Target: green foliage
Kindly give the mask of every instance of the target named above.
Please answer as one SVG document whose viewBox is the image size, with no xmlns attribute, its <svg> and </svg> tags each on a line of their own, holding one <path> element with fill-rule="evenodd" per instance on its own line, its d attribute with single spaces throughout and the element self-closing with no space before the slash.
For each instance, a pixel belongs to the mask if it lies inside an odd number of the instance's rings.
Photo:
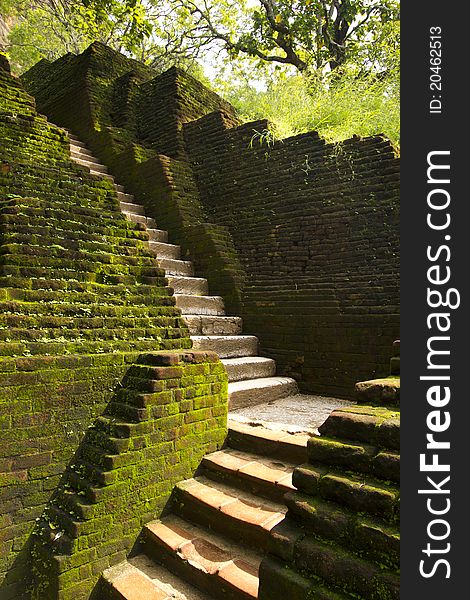
<svg viewBox="0 0 470 600">
<path fill-rule="evenodd" d="M 278 78 L 269 85 L 267 90 L 260 90 L 247 83 L 219 85 L 219 90 L 239 111 L 244 119 L 248 121 L 267 117 L 273 124 L 278 137 L 285 137 L 312 130 L 316 130 L 329 141 L 340 141 L 355 135 L 365 136 L 380 133 L 387 135 L 395 145 L 399 145 L 399 86 L 398 73 L 384 79 L 371 74 L 356 74 L 345 71 L 338 76 L 327 79 L 312 79 L 308 82 L 301 76 Z"/>
<path fill-rule="evenodd" d="M 139 0 L 74 0 L 0 0 L 0 14 L 7 16 L 12 25 L 8 36 L 6 49 L 14 72 L 21 73 L 27 70 L 42 58 L 53 60 L 68 52 L 80 53 L 93 41 L 98 40 L 121 51 L 135 52 L 144 37 L 150 33 L 150 26 L 146 18 L 144 7 Z"/>
<path fill-rule="evenodd" d="M 159 23 L 164 23 L 165 48 L 173 52 L 199 56 L 201 48 L 224 49 L 231 61 L 246 56 L 258 62 L 291 66 L 303 73 L 335 69 L 358 57 L 368 69 L 383 69 L 377 53 L 372 61 L 367 55 L 382 39 L 382 30 L 390 24 L 397 24 L 399 20 L 398 0 L 237 0 L 170 0 L 163 4 L 171 9 L 157 11 Z M 154 2 L 157 6 L 162 3 Z"/>
</svg>

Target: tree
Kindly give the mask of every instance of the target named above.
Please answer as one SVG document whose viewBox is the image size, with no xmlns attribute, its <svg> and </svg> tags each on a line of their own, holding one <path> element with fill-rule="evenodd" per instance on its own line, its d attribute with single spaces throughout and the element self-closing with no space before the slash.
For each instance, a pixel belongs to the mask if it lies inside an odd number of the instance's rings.
<svg viewBox="0 0 470 600">
<path fill-rule="evenodd" d="M 68 52 L 79 53 L 94 40 L 102 41 L 118 50 L 126 50 L 131 52 L 137 48 L 145 36 L 150 34 L 149 24 L 145 19 L 145 12 L 141 0 L 0 0 L 0 14 L 8 19 L 9 32 L 2 44 L 3 50 L 7 52 L 11 60 L 13 69 L 21 73 L 43 57 L 52 60 Z"/>
<path fill-rule="evenodd" d="M 302 73 L 328 69 L 335 70 L 355 57 L 359 47 L 375 43 L 384 25 L 399 20 L 398 0 L 170 0 L 161 6 L 159 19 L 167 22 L 169 26 L 164 28 L 166 39 L 166 50 L 177 54 L 198 55 L 204 48 L 217 46 L 226 50 L 231 58 L 244 55 L 263 62 L 292 66 Z"/>
</svg>

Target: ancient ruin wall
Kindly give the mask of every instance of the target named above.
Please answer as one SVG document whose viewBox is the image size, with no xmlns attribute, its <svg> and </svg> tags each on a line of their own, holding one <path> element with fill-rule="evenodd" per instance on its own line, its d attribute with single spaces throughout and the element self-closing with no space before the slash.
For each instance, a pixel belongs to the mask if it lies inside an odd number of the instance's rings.
<svg viewBox="0 0 470 600">
<path fill-rule="evenodd" d="M 37 97 L 41 110 L 88 141 L 94 151 L 146 209 L 192 259 L 200 275 L 208 277 L 211 293 L 224 296 L 228 310 L 244 316 L 245 332 L 259 336 L 262 352 L 276 358 L 280 370 L 297 378 L 304 390 L 348 396 L 356 379 L 387 373 L 389 344 L 398 336 L 399 279 L 399 162 L 389 141 L 379 136 L 363 140 L 356 138 L 332 146 L 313 133 L 275 142 L 265 120 L 240 126 L 230 106 L 189 76 L 174 68 L 155 78 L 141 66 L 96 43 L 82 55 L 37 66 L 25 79 Z M 75 97 L 77 85 L 86 91 L 85 104 L 77 111 Z"/>
<path fill-rule="evenodd" d="M 0 420 L 2 431 L 0 455 L 0 510 L 1 514 L 0 569 L 0 596 L 6 599 L 23 597 L 25 580 L 31 572 L 30 538 L 33 528 L 56 489 L 61 477 L 89 426 L 105 409 L 133 361 L 143 351 L 190 347 L 189 333 L 181 318 L 164 275 L 145 243 L 149 236 L 139 225 L 126 221 L 120 210 L 116 194 L 110 182 L 97 179 L 70 161 L 68 141 L 64 133 L 36 113 L 34 100 L 9 73 L 7 62 L 0 64 L 0 397 Z M 148 276 L 154 277 L 152 286 L 145 283 Z"/>
<path fill-rule="evenodd" d="M 327 144 L 315 132 L 277 141 L 273 139 L 266 120 L 228 129 L 220 113 L 214 113 L 185 126 L 186 148 L 191 161 L 203 206 L 211 221 L 227 227 L 231 233 L 247 278 L 243 291 L 243 315 L 246 331 L 259 335 L 263 353 L 275 358 L 282 371 L 298 378 L 304 389 L 314 392 L 349 395 L 356 379 L 388 371 L 388 348 L 399 332 L 399 162 L 389 141 L 382 137 L 354 138 L 339 144 Z"/>
<path fill-rule="evenodd" d="M 180 244 L 184 255 L 188 251 L 196 268 L 209 279 L 211 293 L 223 296 L 228 310 L 239 311 L 242 275 L 228 229 L 207 222 L 191 170 L 185 155 L 182 129 L 184 123 L 198 118 L 214 110 L 223 109 L 229 123 L 237 124 L 232 107 L 192 77 L 175 68 L 159 75 L 147 67 L 127 58 L 100 43 L 93 43 L 81 56 L 68 55 L 52 63 L 43 60 L 23 76 L 24 83 L 35 97 L 41 111 L 57 124 L 68 128 L 85 141 L 121 184 L 145 206 L 146 213 L 154 218 L 161 228 L 169 232 L 172 242 Z"/>
</svg>

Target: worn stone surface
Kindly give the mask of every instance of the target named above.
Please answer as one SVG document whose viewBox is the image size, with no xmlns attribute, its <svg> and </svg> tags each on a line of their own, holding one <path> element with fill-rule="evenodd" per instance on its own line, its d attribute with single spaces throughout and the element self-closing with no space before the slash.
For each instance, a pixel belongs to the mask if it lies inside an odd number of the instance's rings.
<svg viewBox="0 0 470 600">
<path fill-rule="evenodd" d="M 391 377 L 364 381 L 356 384 L 356 398 L 359 402 L 367 404 L 389 404 L 399 405 L 400 401 L 400 378 L 395 376 L 389 376 Z"/>
<path fill-rule="evenodd" d="M 318 433 L 317 429 L 323 424 L 334 409 L 351 406 L 351 402 L 342 399 L 313 395 L 295 394 L 288 397 L 256 405 L 230 411 L 230 418 L 239 422 L 259 424 L 270 429 L 297 432 Z"/>
</svg>

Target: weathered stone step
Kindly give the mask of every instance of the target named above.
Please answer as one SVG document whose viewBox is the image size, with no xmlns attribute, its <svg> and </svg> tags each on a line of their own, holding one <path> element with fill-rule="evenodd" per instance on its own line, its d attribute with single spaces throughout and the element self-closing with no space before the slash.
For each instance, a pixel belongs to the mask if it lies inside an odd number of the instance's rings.
<svg viewBox="0 0 470 600">
<path fill-rule="evenodd" d="M 321 435 L 334 437 L 347 440 L 365 442 L 375 445 L 380 448 L 385 448 L 398 451 L 400 447 L 400 414 L 396 411 L 389 410 L 381 407 L 367 407 L 355 406 L 333 411 L 325 422 L 318 428 Z"/>
<path fill-rule="evenodd" d="M 337 503 L 330 502 L 295 491 L 285 493 L 283 500 L 288 508 L 288 517 L 284 523 L 289 525 L 283 532 L 284 541 L 273 537 L 272 544 L 285 543 L 286 537 L 293 546 L 304 531 L 321 538 L 333 541 L 347 550 L 368 558 L 379 565 L 385 565 L 389 568 L 398 569 L 400 562 L 400 536 L 398 527 L 389 526 L 380 520 L 346 509 L 339 510 Z M 279 548 L 273 546 L 274 554 L 279 555 Z"/>
<path fill-rule="evenodd" d="M 149 237 L 149 241 L 163 242 L 167 242 L 168 240 L 168 233 L 167 231 L 151 228 L 147 228 L 146 231 L 148 233 Z"/>
<path fill-rule="evenodd" d="M 93 173 L 104 174 L 108 173 L 107 167 L 103 165 L 92 160 L 87 160 L 89 159 L 84 157 L 82 158 L 74 158 L 74 162 L 87 168 Z"/>
<path fill-rule="evenodd" d="M 324 542 L 308 536 L 297 543 L 294 551 L 296 567 L 302 572 L 309 573 L 320 578 L 327 586 L 357 598 L 365 598 L 385 600 L 400 600 L 400 579 L 397 573 L 355 556 L 331 541 Z"/>
<path fill-rule="evenodd" d="M 130 202 L 120 201 L 120 207 L 123 212 L 128 213 L 145 216 L 145 211 L 143 206 L 136 204 Z"/>
<path fill-rule="evenodd" d="M 265 378 L 253 379 L 242 381 L 237 381 L 229 383 L 228 389 L 229 393 L 229 408 L 233 410 L 277 400 L 291 395 L 296 393 L 298 389 L 295 380 L 287 377 L 267 377 Z"/>
<path fill-rule="evenodd" d="M 226 316 L 192 315 L 184 315 L 184 320 L 187 325 L 192 336 L 235 336 L 242 333 L 242 320 L 240 317 Z"/>
<path fill-rule="evenodd" d="M 102 172 L 92 168 L 91 170 L 90 168 L 90 174 L 97 176 L 101 178 L 105 178 L 109 180 L 113 183 L 114 183 L 114 178 L 111 174 Z"/>
<path fill-rule="evenodd" d="M 392 357 L 390 361 L 390 371 L 391 375 L 398 376 L 400 375 L 400 340 L 395 340 L 392 346 Z"/>
<path fill-rule="evenodd" d="M 115 188 L 117 192 L 125 192 L 125 190 L 124 186 L 123 186 L 119 184 L 115 184 Z"/>
<path fill-rule="evenodd" d="M 285 506 L 235 489 L 201 476 L 176 484 L 174 491 L 175 501 L 173 505 L 174 512 L 179 516 L 199 525 L 208 527 L 234 540 L 240 541 L 258 549 L 267 549 L 271 529 L 284 519 Z"/>
<path fill-rule="evenodd" d="M 173 288 L 175 294 L 195 295 L 206 296 L 208 295 L 208 283 L 206 278 L 188 277 L 168 276 L 168 285 Z"/>
<path fill-rule="evenodd" d="M 134 195 L 128 193 L 116 191 L 117 195 L 119 201 L 123 203 L 135 204 L 134 199 Z"/>
<path fill-rule="evenodd" d="M 400 454 L 383 451 L 372 445 L 356 442 L 347 442 L 335 438 L 321 437 L 313 437 L 308 441 L 307 450 L 310 462 L 317 464 L 323 464 L 343 468 L 348 471 L 370 474 L 386 481 L 400 482 Z"/>
<path fill-rule="evenodd" d="M 255 356 L 258 351 L 258 339 L 254 336 L 239 335 L 239 336 L 215 336 L 191 336 L 194 349 L 215 351 L 221 358 L 227 358 L 247 356 Z"/>
<path fill-rule="evenodd" d="M 252 426 L 236 422 L 229 418 L 229 427 L 227 440 L 227 444 L 230 448 L 256 454 L 262 456 L 266 456 L 273 460 L 285 461 L 292 464 L 299 464 L 304 463 L 307 459 L 307 442 L 310 436 L 303 434 L 290 434 L 283 431 L 275 431 L 259 426 Z"/>
<path fill-rule="evenodd" d="M 70 140 L 70 147 L 73 148 L 79 148 L 86 149 L 86 145 L 82 142 L 75 136 L 69 132 L 68 131 L 68 136 Z"/>
<path fill-rule="evenodd" d="M 260 554 L 238 543 L 230 541 L 203 527 L 193 525 L 186 521 L 172 515 L 161 520 L 149 523 L 144 529 L 145 548 L 146 554 L 166 567 L 170 571 L 217 599 L 238 600 L 255 600 L 258 594 L 258 571 L 261 560 Z"/>
<path fill-rule="evenodd" d="M 355 389 L 357 401 L 364 404 L 395 405 L 400 405 L 400 378 L 395 376 L 390 377 L 360 382 L 356 384 Z"/>
<path fill-rule="evenodd" d="M 143 553 L 135 557 L 108 569 L 103 572 L 99 585 L 99 600 L 210 600 L 209 596 L 173 575 L 163 567 L 157 564 Z"/>
<path fill-rule="evenodd" d="M 192 277 L 193 273 L 193 266 L 191 261 L 187 261 L 161 258 L 163 259 L 158 259 L 159 266 L 164 269 L 167 275 L 184 276 Z"/>
<path fill-rule="evenodd" d="M 180 246 L 172 244 L 161 242 L 153 241 L 149 241 L 149 247 L 155 254 L 158 258 L 162 258 L 178 260 L 180 258 L 181 250 Z"/>
<path fill-rule="evenodd" d="M 176 306 L 180 309 L 182 314 L 186 314 L 195 315 L 195 314 L 221 316 L 225 314 L 224 307 L 224 303 L 222 297 L 218 296 L 196 296 L 180 294 L 175 294 Z"/>
<path fill-rule="evenodd" d="M 271 377 L 275 375 L 276 367 L 275 361 L 271 359 L 262 357 L 255 356 L 253 357 L 244 357 L 228 359 L 223 359 L 222 362 L 226 369 L 228 376 L 230 382 L 240 381 L 244 380 Z"/>
<path fill-rule="evenodd" d="M 157 227 L 156 223 L 154 219 L 150 217 L 146 217 L 145 215 L 140 215 L 124 211 L 123 212 L 127 219 L 135 223 L 140 223 L 148 228 L 152 229 L 156 229 Z"/>
<path fill-rule="evenodd" d="M 259 600 L 308 600 L 312 599 L 317 600 L 354 600 L 358 596 L 353 597 L 343 592 L 336 592 L 328 589 L 318 581 L 313 581 L 301 575 L 296 571 L 290 568 L 285 561 L 278 561 L 270 555 L 263 559 L 259 571 L 262 584 L 260 587 L 258 596 Z"/>
<path fill-rule="evenodd" d="M 254 454 L 227 448 L 205 456 L 201 464 L 201 472 L 207 477 L 249 492 L 275 501 L 282 502 L 285 493 L 293 490 L 292 475 L 295 466 L 291 463 L 278 461 Z"/>
<path fill-rule="evenodd" d="M 74 161 L 83 159 L 91 162 L 97 163 L 100 161 L 93 156 L 91 152 L 81 147 L 74 146 L 74 147 L 70 146 L 70 156 Z"/>
<path fill-rule="evenodd" d="M 387 484 L 370 476 L 364 476 L 341 472 L 321 465 L 312 465 L 307 463 L 295 468 L 293 476 L 293 484 L 299 491 L 334 502 L 358 512 L 365 513 L 382 518 L 391 523 L 396 522 L 399 516 L 399 489 L 391 484 Z"/>
</svg>

